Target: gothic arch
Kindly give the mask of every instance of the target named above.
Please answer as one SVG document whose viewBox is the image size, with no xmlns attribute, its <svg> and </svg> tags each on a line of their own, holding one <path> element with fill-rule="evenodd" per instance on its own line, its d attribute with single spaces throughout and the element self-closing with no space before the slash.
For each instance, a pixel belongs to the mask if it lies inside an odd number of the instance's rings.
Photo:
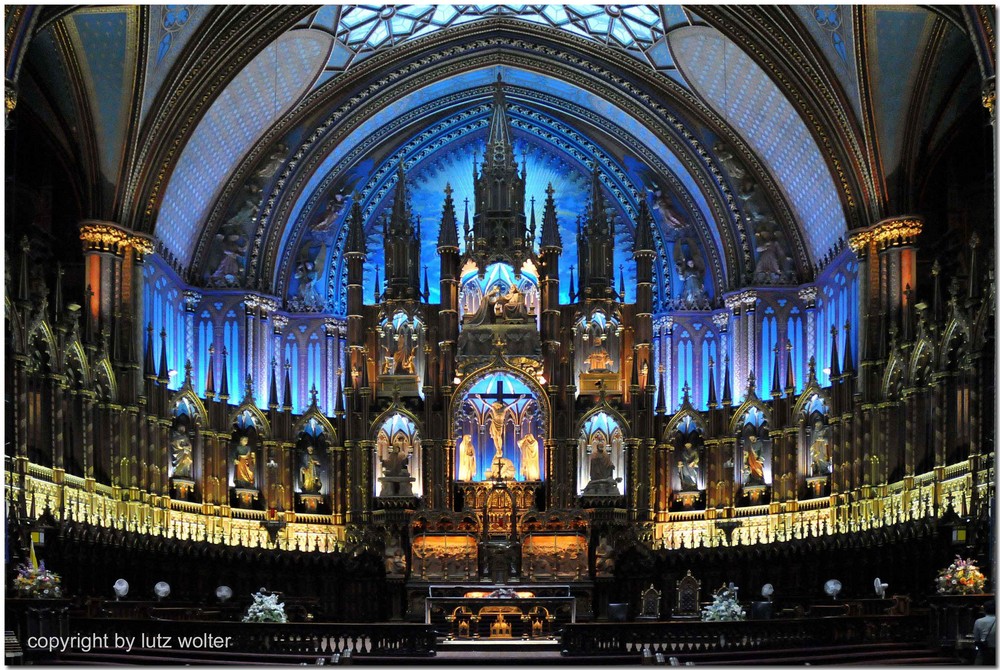
<svg viewBox="0 0 1000 670">
<path fill-rule="evenodd" d="M 530 373 L 513 365 L 501 354 L 495 361 L 485 365 L 468 374 L 456 388 L 453 395 L 449 409 L 449 420 L 448 435 L 451 440 L 455 438 L 455 416 L 469 389 L 482 379 L 492 374 L 500 372 L 509 374 L 517 378 L 530 388 L 540 411 L 540 423 L 543 440 L 548 440 L 551 435 L 551 409 L 549 403 L 548 395 L 545 390 Z"/>
<path fill-rule="evenodd" d="M 271 428 L 266 416 L 248 397 L 230 414 L 228 424 L 232 426 L 236 426 L 238 418 L 245 412 L 249 412 L 253 420 L 257 432 L 260 439 L 269 439 L 271 435 Z"/>
</svg>

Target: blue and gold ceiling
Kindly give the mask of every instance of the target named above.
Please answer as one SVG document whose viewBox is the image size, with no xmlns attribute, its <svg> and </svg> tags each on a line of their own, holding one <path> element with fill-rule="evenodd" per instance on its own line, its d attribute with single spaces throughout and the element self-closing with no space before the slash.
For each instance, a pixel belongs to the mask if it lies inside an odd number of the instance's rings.
<svg viewBox="0 0 1000 670">
<path fill-rule="evenodd" d="M 676 246 L 701 255 L 712 298 L 752 282 L 757 254 L 770 243 L 779 245 L 787 283 L 805 283 L 850 230 L 905 211 L 922 178 L 915 165 L 945 145 L 965 108 L 978 102 L 979 82 L 992 75 L 992 18 L 975 8 L 940 9 L 913 6 L 689 7 L 648 5 L 356 5 L 313 7 L 168 5 L 7 9 L 7 79 L 28 111 L 40 120 L 91 187 L 81 189 L 89 215 L 153 233 L 164 257 L 193 285 L 257 290 L 290 301 L 297 289 L 296 267 L 307 260 L 321 264 L 327 293 L 322 311 L 342 311 L 344 216 L 355 197 L 363 206 L 370 232 L 368 284 L 380 263 L 379 220 L 391 200 L 398 166 L 403 165 L 423 231 L 422 256 L 435 300 L 437 261 L 435 245 L 445 183 L 451 183 L 461 219 L 463 198 L 471 197 L 472 164 L 483 143 L 491 82 L 503 72 L 518 155 L 523 157 L 539 215 L 546 185 L 555 187 L 567 279 L 592 169 L 598 167 L 619 235 L 615 262 L 628 286 L 633 270 L 628 253 L 639 200 L 650 204 L 657 227 L 657 305 L 669 308 Z"/>
</svg>

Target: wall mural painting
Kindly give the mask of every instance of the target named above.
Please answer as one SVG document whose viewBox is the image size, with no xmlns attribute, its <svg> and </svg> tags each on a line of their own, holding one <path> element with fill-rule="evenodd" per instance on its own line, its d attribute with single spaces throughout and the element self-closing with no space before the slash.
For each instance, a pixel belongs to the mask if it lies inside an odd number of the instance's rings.
<svg viewBox="0 0 1000 670">
<path fill-rule="evenodd" d="M 543 436 L 539 406 L 532 387 L 515 374 L 507 372 L 494 372 L 480 379 L 468 388 L 457 410 L 456 423 L 456 464 L 457 480 L 479 482 L 497 479 L 521 481 L 543 481 L 544 455 Z"/>
<path fill-rule="evenodd" d="M 578 438 L 578 471 L 579 493 L 584 496 L 621 496 L 624 490 L 626 471 L 624 461 L 624 433 L 618 421 L 608 413 L 601 411 L 589 417 L 584 424 Z"/>
<path fill-rule="evenodd" d="M 375 482 L 375 494 L 379 497 L 407 497 L 422 495 L 421 473 L 421 439 L 416 424 L 408 417 L 398 412 L 389 416 L 380 426 L 375 437 L 376 446 L 374 456 L 376 460 L 374 472 L 380 473 Z"/>
</svg>

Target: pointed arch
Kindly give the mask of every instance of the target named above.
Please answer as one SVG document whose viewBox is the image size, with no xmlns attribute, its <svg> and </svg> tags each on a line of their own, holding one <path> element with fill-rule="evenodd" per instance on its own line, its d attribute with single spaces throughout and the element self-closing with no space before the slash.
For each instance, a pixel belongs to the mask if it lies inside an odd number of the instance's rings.
<svg viewBox="0 0 1000 670">
<path fill-rule="evenodd" d="M 247 411 L 253 419 L 258 435 L 262 439 L 267 439 L 271 437 L 271 429 L 270 424 L 263 412 L 252 402 L 247 397 L 230 415 L 228 425 L 236 426 L 239 417 Z"/>
<path fill-rule="evenodd" d="M 752 408 L 756 408 L 760 411 L 769 426 L 771 423 L 771 413 L 769 407 L 754 394 L 751 394 L 740 406 L 734 413 L 729 426 L 729 434 L 735 434 L 745 422 L 746 416 Z"/>
<path fill-rule="evenodd" d="M 98 392 L 99 399 L 105 402 L 116 403 L 118 398 L 118 391 L 117 380 L 109 359 L 105 354 L 93 367 L 93 377 L 95 390 Z"/>
<path fill-rule="evenodd" d="M 818 397 L 828 409 L 830 407 L 831 401 L 827 392 L 821 387 L 815 384 L 811 383 L 802 392 L 799 396 L 793 408 L 792 415 L 793 420 L 798 420 L 807 416 L 807 408 L 812 403 L 813 399 Z"/>
<path fill-rule="evenodd" d="M 924 380 L 924 375 L 936 367 L 937 353 L 933 344 L 928 336 L 920 338 L 915 347 L 912 354 L 910 360 L 908 379 L 911 385 L 917 384 L 919 382 Z"/>
<path fill-rule="evenodd" d="M 336 430 L 327 418 L 316 407 L 312 407 L 306 411 L 294 425 L 292 435 L 297 437 L 303 432 L 310 419 L 315 419 L 322 427 L 323 431 L 328 437 L 332 443 L 339 444 L 339 437 Z"/>
<path fill-rule="evenodd" d="M 173 396 L 170 407 L 172 415 L 176 415 L 177 410 L 182 401 L 187 401 L 194 410 L 195 416 L 191 417 L 197 427 L 201 427 L 207 420 L 207 411 L 203 403 L 190 387 L 186 387 L 179 391 Z"/>
<path fill-rule="evenodd" d="M 81 387 L 85 389 L 92 389 L 92 379 L 90 367 L 85 353 L 78 339 L 74 338 L 68 345 L 65 350 L 64 359 L 65 369 L 68 374 L 72 370 L 76 370 L 80 379 Z"/>
<path fill-rule="evenodd" d="M 673 416 L 667 424 L 662 435 L 662 440 L 666 442 L 672 434 L 686 417 L 690 417 L 701 432 L 703 436 L 707 433 L 707 427 L 701 414 L 688 405 L 684 407 Z"/>
<path fill-rule="evenodd" d="M 468 392 L 477 382 L 493 374 L 502 373 L 507 373 L 521 381 L 530 389 L 540 410 L 540 418 L 539 423 L 543 439 L 551 438 L 551 409 L 547 393 L 537 381 L 531 370 L 514 366 L 504 357 L 500 354 L 495 360 L 480 367 L 468 374 L 456 388 L 451 400 L 450 415 L 454 420 L 457 410 L 461 407 Z M 455 438 L 455 421 L 451 420 L 449 424 L 449 438 Z"/>
</svg>

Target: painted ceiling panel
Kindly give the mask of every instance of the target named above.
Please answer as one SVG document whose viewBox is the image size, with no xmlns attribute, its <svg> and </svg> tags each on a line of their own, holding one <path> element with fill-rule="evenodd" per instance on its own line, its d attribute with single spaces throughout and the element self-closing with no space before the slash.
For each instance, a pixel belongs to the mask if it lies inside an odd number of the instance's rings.
<svg viewBox="0 0 1000 670">
<path fill-rule="evenodd" d="M 937 123 L 933 129 L 933 134 L 930 141 L 930 148 L 932 152 L 937 146 L 948 134 L 953 128 L 953 124 L 958 120 L 961 114 L 971 105 L 978 105 L 981 83 L 977 70 L 970 68 L 955 91 Z"/>
<path fill-rule="evenodd" d="M 920 53 L 926 30 L 932 22 L 932 16 L 927 11 L 914 7 L 881 7 L 868 10 L 874 14 L 874 27 L 869 42 L 869 67 L 873 85 L 877 132 L 884 173 L 887 176 L 893 173 L 900 160 L 900 145 L 915 75 L 920 62 L 914 55 Z"/>
<path fill-rule="evenodd" d="M 240 72 L 213 103 L 185 146 L 168 186 L 159 212 L 155 230 L 167 249 L 186 267 L 216 192 L 262 132 L 309 90 L 326 62 L 332 44 L 329 35 L 318 31 L 302 30 L 287 33 L 271 44 Z"/>
<path fill-rule="evenodd" d="M 825 57 L 828 64 L 835 73 L 859 118 L 861 114 L 860 98 L 858 88 L 852 13 L 852 5 L 802 5 L 789 7 L 800 19 Z"/>
<path fill-rule="evenodd" d="M 201 23 L 212 9 L 212 5 L 154 5 L 149 8 L 149 39 L 147 47 L 147 55 L 145 85 L 142 113 L 143 119 L 170 70 L 177 60 L 188 41 L 196 32 Z"/>
<path fill-rule="evenodd" d="M 941 109 L 954 93 L 955 83 L 960 80 L 962 67 L 974 68 L 974 54 L 966 37 L 956 28 L 950 25 L 946 25 L 938 57 L 935 63 L 933 78 L 925 102 L 923 102 L 922 131 L 934 130 L 938 134 L 935 139 L 939 139 L 942 128 L 931 129 L 931 125 L 944 120 L 935 118 L 940 114 L 949 112 L 956 114 L 962 110 L 954 110 L 954 103 L 963 99 L 958 96 L 951 98 L 952 105 L 946 110 Z M 971 105 L 976 102 L 977 96 L 974 94 L 965 101 Z M 933 150 L 933 143 L 929 148 Z"/>
<path fill-rule="evenodd" d="M 736 129 L 774 175 L 792 208 L 814 260 L 823 256 L 846 231 L 845 219 L 834 181 L 815 141 L 796 111 L 765 72 L 734 44 L 713 28 L 695 27 L 677 29 L 670 35 L 670 45 L 679 69 L 699 95 Z"/>
<path fill-rule="evenodd" d="M 138 8 L 116 9 L 80 9 L 66 20 L 83 75 L 88 97 L 91 102 L 102 172 L 108 182 L 115 184 L 120 163 L 125 126 L 124 119 L 131 104 L 135 69 L 135 48 Z"/>
<path fill-rule="evenodd" d="M 50 26 L 35 36 L 31 42 L 29 59 L 38 64 L 38 75 L 52 102 L 71 130 L 79 133 L 80 127 L 79 115 L 75 103 L 75 96 L 71 93 L 73 88 L 54 34 L 54 28 Z"/>
</svg>

